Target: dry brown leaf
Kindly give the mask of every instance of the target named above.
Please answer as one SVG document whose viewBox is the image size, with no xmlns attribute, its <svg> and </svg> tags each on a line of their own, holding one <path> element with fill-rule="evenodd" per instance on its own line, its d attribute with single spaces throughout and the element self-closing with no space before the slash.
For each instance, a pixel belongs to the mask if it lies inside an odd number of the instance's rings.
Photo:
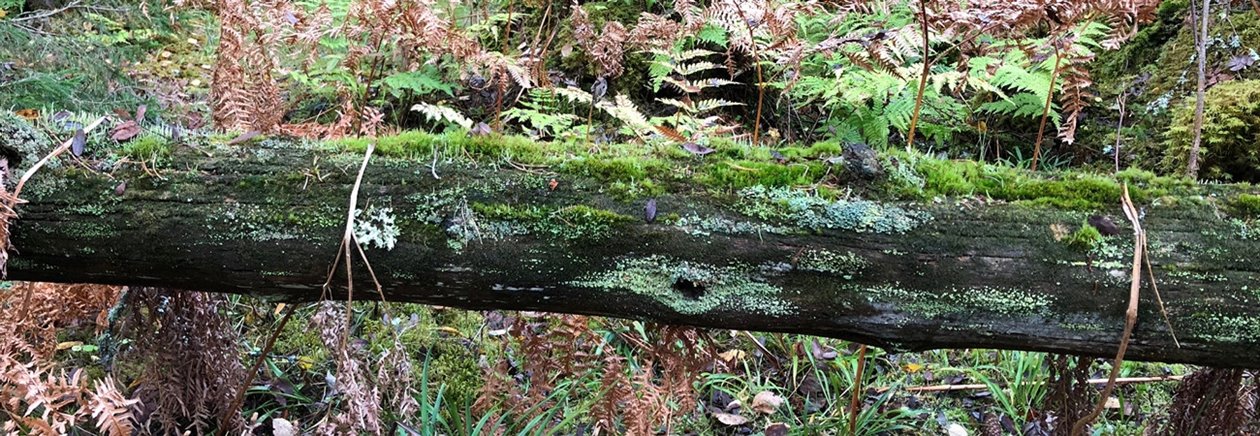
<svg viewBox="0 0 1260 436">
<path fill-rule="evenodd" d="M 789 428 L 786 424 L 782 423 L 771 423 L 765 428 L 764 432 L 765 436 L 787 436 Z"/>
<path fill-rule="evenodd" d="M 749 421 L 749 419 L 737 414 L 714 412 L 713 415 L 718 421 L 725 425 L 732 426 L 737 426 L 745 424 Z"/>
<path fill-rule="evenodd" d="M 770 391 L 762 391 L 755 396 L 750 407 L 756 411 L 763 414 L 771 414 L 775 413 L 778 407 L 783 403 L 784 399 L 780 396 Z"/>
</svg>

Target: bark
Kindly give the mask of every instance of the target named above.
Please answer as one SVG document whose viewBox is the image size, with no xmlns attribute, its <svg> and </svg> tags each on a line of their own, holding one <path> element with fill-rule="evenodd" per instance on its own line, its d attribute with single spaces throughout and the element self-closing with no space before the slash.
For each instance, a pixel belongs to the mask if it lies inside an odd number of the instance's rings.
<svg viewBox="0 0 1260 436">
<path fill-rule="evenodd" d="M 1051 351 L 1097 356 L 1113 355 L 1124 323 L 1132 237 L 1119 219 L 1120 235 L 1107 237 L 1091 256 L 1067 243 L 1091 212 L 1121 217 L 1118 207 L 1087 211 L 969 198 L 898 203 L 836 202 L 795 209 L 798 217 L 759 213 L 757 207 L 781 208 L 786 203 L 756 198 L 751 192 L 674 182 L 655 197 L 656 215 L 650 224 L 644 212 L 645 199 L 617 195 L 600 175 L 513 168 L 507 161 L 469 160 L 451 153 L 432 160 L 374 156 L 359 196 L 364 217 L 379 217 L 363 239 L 394 243 L 364 245 L 385 295 L 372 294 L 365 270 L 356 270 L 355 299 L 417 302 L 466 308 L 568 312 L 737 329 L 804 333 L 837 337 L 898 350 L 974 347 Z M 64 163 L 36 174 L 11 230 L 15 252 L 8 264 L 9 279 L 158 286 L 274 297 L 288 302 L 347 297 L 341 287 L 322 289 L 343 229 L 346 203 L 361 155 L 323 145 L 300 147 L 269 140 L 248 146 L 182 147 L 153 174 L 123 168 L 108 174 L 89 164 Z M 1232 367 L 1260 367 L 1260 266 L 1253 262 L 1255 235 L 1220 202 L 1251 186 L 1186 186 L 1186 192 L 1142 199 L 1156 278 L 1182 347 L 1176 348 L 1146 289 L 1128 358 Z M 690 164 L 710 157 L 674 161 L 678 172 Z"/>
</svg>

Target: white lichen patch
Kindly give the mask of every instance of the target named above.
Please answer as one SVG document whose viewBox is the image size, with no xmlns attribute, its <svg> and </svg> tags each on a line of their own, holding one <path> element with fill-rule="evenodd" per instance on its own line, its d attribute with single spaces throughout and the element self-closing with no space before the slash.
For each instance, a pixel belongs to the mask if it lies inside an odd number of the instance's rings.
<svg viewBox="0 0 1260 436">
<path fill-rule="evenodd" d="M 932 219 L 926 212 L 910 210 L 896 205 L 858 199 L 845 199 L 831 200 L 789 188 L 766 187 L 760 185 L 740 190 L 740 201 L 734 206 L 740 213 L 762 219 L 788 222 L 800 228 L 814 230 L 831 229 L 851 231 L 860 233 L 903 234 Z"/>
<path fill-rule="evenodd" d="M 355 239 L 361 244 L 387 250 L 393 250 L 400 232 L 391 208 L 370 208 L 366 210 L 359 209 L 355 210 L 354 235 Z"/>
<path fill-rule="evenodd" d="M 613 270 L 593 274 L 567 284 L 573 286 L 611 290 L 620 289 L 651 298 L 682 314 L 692 315 L 718 310 L 731 310 L 772 315 L 787 315 L 797 310 L 794 305 L 780 298 L 783 289 L 763 281 L 751 268 L 743 266 L 718 266 L 702 263 L 684 261 L 664 256 L 655 255 L 646 257 L 621 260 Z"/>
</svg>

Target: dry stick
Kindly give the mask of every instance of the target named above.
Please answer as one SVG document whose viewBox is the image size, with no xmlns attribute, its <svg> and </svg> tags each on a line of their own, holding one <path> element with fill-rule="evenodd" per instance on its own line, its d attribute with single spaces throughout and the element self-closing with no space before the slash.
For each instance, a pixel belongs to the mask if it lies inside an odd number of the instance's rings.
<svg viewBox="0 0 1260 436">
<path fill-rule="evenodd" d="M 1166 326 L 1169 330 L 1170 335 L 1176 347 L 1182 348 L 1175 334 L 1175 331 L 1172 326 L 1165 306 L 1159 293 L 1149 255 L 1149 250 L 1145 245 L 1145 235 L 1144 238 L 1144 255 L 1146 266 L 1149 276 L 1150 283 L 1162 316 Z"/>
<path fill-rule="evenodd" d="M 918 386 L 899 389 L 907 392 L 913 392 L 917 393 L 928 392 L 945 392 L 979 390 L 984 390 L 989 389 L 989 386 L 984 384 L 953 384 L 949 385 Z M 1178 381 L 1184 379 L 1185 375 L 1170 376 L 1132 377 L 1116 378 L 1115 384 L 1129 384 L 1170 381 Z M 1085 382 L 1092 385 L 1109 383 L 1110 379 L 1102 378 L 1097 379 L 1090 379 Z M 1039 382 L 1022 383 L 1018 386 L 1032 386 L 1043 385 L 1047 382 L 1043 381 Z M 874 389 L 879 394 L 895 389 L 890 387 L 883 387 Z"/>
<path fill-rule="evenodd" d="M 1122 92 L 1117 97 L 1117 103 L 1120 111 L 1118 124 L 1117 124 L 1115 144 L 1113 150 L 1114 154 L 1115 170 L 1118 174 L 1120 170 L 1120 157 L 1121 135 L 1121 130 L 1123 126 L 1126 112 L 1126 94 Z"/>
<path fill-rule="evenodd" d="M 224 409 L 223 414 L 220 418 L 220 429 L 218 433 L 221 436 L 226 435 L 228 430 L 227 424 L 232 413 L 237 411 L 242 405 L 245 394 L 248 388 L 252 383 L 264 360 L 269 354 L 273 348 L 275 342 L 287 323 L 294 311 L 294 305 L 286 305 L 285 312 L 278 325 L 274 329 L 257 358 L 247 373 L 244 382 L 233 396 L 228 408 Z"/>
<path fill-rule="evenodd" d="M 354 218 L 357 207 L 358 194 L 365 171 L 375 147 L 375 143 L 369 143 L 350 195 L 345 231 L 337 254 L 330 269 L 329 274 L 323 286 L 323 291 L 327 293 L 337 265 L 342 259 L 343 253 L 346 266 L 347 284 L 347 329 L 351 325 L 352 317 L 353 289 L 352 263 L 350 247 L 351 243 L 357 245 L 353 233 Z M 343 342 L 347 339 L 343 336 Z"/>
<path fill-rule="evenodd" d="M 865 358 L 867 351 L 867 346 L 864 344 L 860 344 L 858 359 L 858 365 L 854 380 L 853 391 L 851 395 L 848 429 L 848 435 L 856 435 L 857 427 L 857 419 L 865 368 Z"/>
<path fill-rule="evenodd" d="M 1202 10 L 1199 17 L 1200 23 L 1200 31 L 1197 35 L 1196 46 L 1197 68 L 1197 84 L 1195 110 L 1193 122 L 1193 138 L 1188 162 L 1187 173 L 1191 179 L 1196 179 L 1199 168 L 1199 154 L 1202 136 L 1202 128 L 1204 120 L 1204 104 L 1206 83 L 1205 72 L 1205 64 L 1210 0 L 1202 0 Z"/>
<path fill-rule="evenodd" d="M 1045 103 L 1038 133 L 1035 143 L 1034 151 L 1030 167 L 1031 171 L 1036 171 L 1038 166 L 1038 162 L 1046 125 L 1053 99 L 1055 83 L 1060 72 L 1059 65 L 1060 67 L 1061 57 L 1057 46 L 1054 46 L 1055 52 L 1055 61 Z"/>
<path fill-rule="evenodd" d="M 919 84 L 919 88 L 917 92 L 915 105 L 910 123 L 906 146 L 908 151 L 912 147 L 915 136 L 918 120 L 920 116 L 927 81 L 930 71 L 930 65 L 929 52 L 930 48 L 927 12 L 927 0 L 921 0 L 920 4 L 921 12 L 921 20 L 923 40 L 923 67 Z"/>
<path fill-rule="evenodd" d="M 1125 323 L 1118 351 L 1108 378 L 1108 382 L 1100 394 L 1099 401 L 1090 413 L 1076 422 L 1071 431 L 1071 436 L 1080 436 L 1084 434 L 1085 428 L 1101 414 L 1111 393 L 1115 387 L 1115 381 L 1121 368 L 1124 356 L 1130 341 L 1133 328 L 1136 322 L 1138 306 L 1143 257 L 1146 237 L 1139 220 L 1139 215 L 1130 198 L 1126 184 L 1123 188 L 1122 195 L 1122 203 L 1125 214 L 1134 227 L 1134 236 L 1135 242 L 1132 266 L 1130 294 L 1126 313 Z"/>
</svg>

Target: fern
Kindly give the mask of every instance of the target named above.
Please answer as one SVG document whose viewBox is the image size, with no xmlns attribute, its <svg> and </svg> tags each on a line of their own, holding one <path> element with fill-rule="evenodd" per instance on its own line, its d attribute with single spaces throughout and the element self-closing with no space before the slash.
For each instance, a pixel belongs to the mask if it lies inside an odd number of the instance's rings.
<svg viewBox="0 0 1260 436">
<path fill-rule="evenodd" d="M 446 106 L 436 105 L 425 103 L 419 103 L 412 106 L 410 110 L 419 112 L 431 121 L 438 122 L 447 122 L 455 124 L 467 130 L 472 128 L 473 122 L 469 119 L 454 109 Z"/>
<path fill-rule="evenodd" d="M 435 67 L 427 66 L 421 70 L 401 72 L 385 77 L 383 82 L 389 92 L 396 98 L 401 98 L 406 91 L 416 95 L 426 95 L 438 91 L 454 97 L 455 85 L 442 80 L 441 74 Z"/>
<path fill-rule="evenodd" d="M 530 135 L 537 139 L 550 139 L 569 135 L 575 124 L 579 122 L 581 118 L 571 113 L 564 113 L 558 90 L 534 88 L 529 90 L 527 99 L 522 100 L 519 107 L 514 107 L 502 113 L 505 119 L 515 121 L 528 126 Z M 591 99 L 587 93 L 587 103 Z"/>
</svg>

